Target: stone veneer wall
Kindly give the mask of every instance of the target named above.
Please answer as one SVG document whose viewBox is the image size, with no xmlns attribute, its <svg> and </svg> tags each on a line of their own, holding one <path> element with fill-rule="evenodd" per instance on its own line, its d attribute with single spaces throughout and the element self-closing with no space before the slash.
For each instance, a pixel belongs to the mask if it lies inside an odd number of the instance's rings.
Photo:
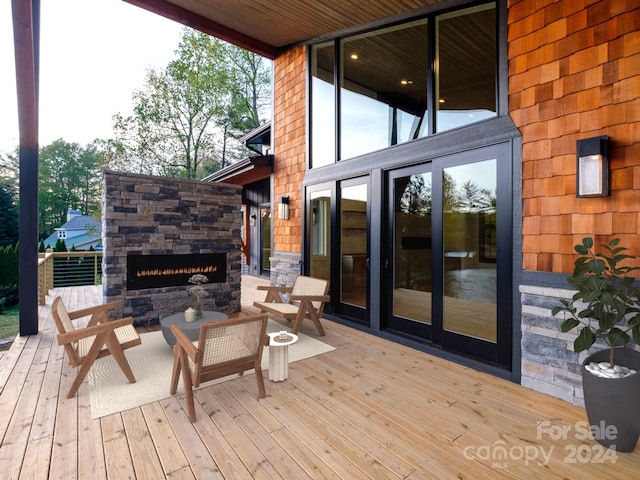
<svg viewBox="0 0 640 480">
<path fill-rule="evenodd" d="M 581 373 L 581 366 L 586 356 L 598 349 L 608 348 L 604 343 L 599 343 L 587 352 L 575 353 L 572 348 L 577 332 L 562 333 L 559 327 L 565 317 L 551 315 L 551 309 L 559 304 L 559 299 L 571 299 L 575 291 L 564 289 L 525 285 L 520 285 L 522 308 L 522 331 L 521 344 L 522 348 L 521 377 L 521 385 L 584 407 Z"/>
<path fill-rule="evenodd" d="M 124 304 L 121 315 L 133 317 L 136 325 L 146 325 L 156 323 L 165 316 L 182 311 L 193 305 L 194 299 L 187 294 L 189 285 L 128 291 L 126 285 L 127 253 L 150 254 L 187 254 L 226 253 L 227 267 L 226 282 L 203 285 L 210 294 L 204 300 L 205 308 L 229 313 L 240 311 L 241 257 L 240 246 L 241 210 L 241 186 L 114 172 L 105 172 L 103 179 L 103 292 L 105 301 L 122 300 Z"/>
<path fill-rule="evenodd" d="M 270 257 L 270 281 L 272 285 L 292 287 L 296 278 L 303 273 L 301 255 L 296 253 L 278 252 L 273 252 L 273 256 Z"/>
</svg>

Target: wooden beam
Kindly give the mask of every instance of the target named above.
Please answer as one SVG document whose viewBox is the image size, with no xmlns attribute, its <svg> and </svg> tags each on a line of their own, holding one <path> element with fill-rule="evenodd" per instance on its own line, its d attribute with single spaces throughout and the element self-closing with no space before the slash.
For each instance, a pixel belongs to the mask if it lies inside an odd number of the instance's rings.
<svg viewBox="0 0 640 480">
<path fill-rule="evenodd" d="M 12 7 L 17 90 L 20 145 L 23 148 L 38 149 L 38 115 L 37 80 L 37 47 L 34 40 L 34 8 L 37 8 L 37 14 L 39 18 L 39 0 L 12 0 Z"/>
<path fill-rule="evenodd" d="M 32 335 L 38 333 L 38 147 L 38 76 L 39 52 L 40 0 L 12 0 L 12 8 L 18 106 L 19 138 L 20 145 L 19 154 L 19 189 L 20 193 L 19 216 L 19 261 L 20 335 Z"/>
<path fill-rule="evenodd" d="M 205 17 L 171 3 L 166 0 L 123 0 L 126 2 L 187 26 L 195 29 L 272 60 L 276 58 L 278 52 L 277 48 Z"/>
</svg>

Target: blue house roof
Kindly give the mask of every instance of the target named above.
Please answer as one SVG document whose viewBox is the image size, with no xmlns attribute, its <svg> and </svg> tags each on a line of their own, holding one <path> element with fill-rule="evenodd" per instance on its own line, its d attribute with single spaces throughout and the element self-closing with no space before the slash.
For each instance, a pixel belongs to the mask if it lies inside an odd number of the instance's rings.
<svg viewBox="0 0 640 480">
<path fill-rule="evenodd" d="M 101 222 L 94 219 L 93 217 L 84 215 L 79 215 L 72 218 L 60 227 L 55 229 L 54 233 L 44 240 L 44 244 L 46 248 L 53 248 L 59 238 L 64 239 L 67 249 L 71 250 L 73 246 L 77 250 L 89 250 L 92 245 L 95 250 L 102 250 L 101 235 Z"/>
</svg>

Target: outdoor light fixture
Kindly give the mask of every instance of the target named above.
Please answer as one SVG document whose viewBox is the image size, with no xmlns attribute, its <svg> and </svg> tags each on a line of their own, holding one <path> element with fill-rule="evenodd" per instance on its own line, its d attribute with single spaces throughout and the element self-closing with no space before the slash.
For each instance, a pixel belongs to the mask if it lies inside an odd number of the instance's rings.
<svg viewBox="0 0 640 480">
<path fill-rule="evenodd" d="M 586 197 L 607 196 L 609 193 L 609 173 L 607 149 L 608 149 L 608 136 L 600 136 L 578 140 L 576 149 L 577 153 L 576 176 L 576 197 Z"/>
<path fill-rule="evenodd" d="M 279 219 L 284 220 L 289 220 L 290 216 L 289 209 L 289 197 L 287 196 L 281 196 L 279 200 L 278 209 L 278 213 Z"/>
<path fill-rule="evenodd" d="M 257 215 L 256 214 L 252 214 L 251 216 L 250 214 L 250 226 L 252 227 L 256 226 Z"/>
</svg>

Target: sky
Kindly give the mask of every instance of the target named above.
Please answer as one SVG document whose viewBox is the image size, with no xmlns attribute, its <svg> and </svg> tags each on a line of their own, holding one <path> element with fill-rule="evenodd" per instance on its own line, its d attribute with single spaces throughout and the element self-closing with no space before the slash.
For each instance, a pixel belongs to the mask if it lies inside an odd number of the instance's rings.
<svg viewBox="0 0 640 480">
<path fill-rule="evenodd" d="M 132 110 L 132 93 L 143 88 L 146 73 L 149 68 L 163 68 L 174 58 L 183 27 L 179 24 L 119 0 L 41 0 L 40 85 L 40 105 L 39 138 L 40 146 L 45 146 L 58 139 L 85 145 L 97 138 L 112 138 L 113 116 L 118 113 L 129 115 Z M 7 0 L 0 0 L 0 154 L 14 151 L 18 144 L 17 104 L 11 2 Z"/>
</svg>

